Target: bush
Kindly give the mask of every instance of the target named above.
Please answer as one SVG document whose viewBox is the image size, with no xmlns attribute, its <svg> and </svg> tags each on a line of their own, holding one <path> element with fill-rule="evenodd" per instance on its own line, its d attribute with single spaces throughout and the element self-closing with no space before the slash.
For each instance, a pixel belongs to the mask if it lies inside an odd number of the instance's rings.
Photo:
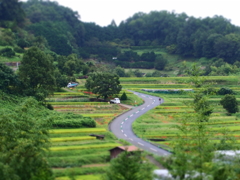
<svg viewBox="0 0 240 180">
<path fill-rule="evenodd" d="M 233 94 L 231 95 L 235 94 L 234 93 L 232 89 L 223 87 L 224 88 L 222 88 L 216 93 L 219 95 Z"/>
<path fill-rule="evenodd" d="M 53 122 L 52 126 L 56 128 L 79 128 L 92 127 L 96 127 L 96 123 L 94 119 L 90 117 L 83 117 L 82 115 L 70 113 L 65 113 L 67 114 L 63 114 L 60 116 L 57 114 L 55 114 L 54 118 L 55 118 Z"/>
<path fill-rule="evenodd" d="M 150 72 L 146 73 L 145 77 L 152 77 L 152 73 L 148 73 Z"/>
<path fill-rule="evenodd" d="M 81 119 L 75 119 L 71 120 L 55 120 L 53 123 L 53 127 L 58 128 L 79 128 L 83 127 Z"/>
<path fill-rule="evenodd" d="M 127 96 L 125 92 L 124 91 L 120 99 L 121 100 L 127 100 Z"/>
<path fill-rule="evenodd" d="M 18 53 L 24 53 L 24 49 L 23 49 L 18 46 L 16 47 L 14 47 L 14 51 Z"/>
<path fill-rule="evenodd" d="M 164 70 L 164 69 L 168 62 L 167 59 L 165 59 L 161 54 L 157 56 L 155 62 L 155 66 L 154 64 L 155 69 L 160 70 Z"/>
<path fill-rule="evenodd" d="M 13 48 L 3 48 L 5 49 L 0 50 L 0 55 L 8 57 L 12 57 L 15 56 L 15 52 L 11 49 Z"/>
<path fill-rule="evenodd" d="M 89 117 L 84 117 L 82 121 L 82 125 L 85 127 L 96 127 L 96 123 L 95 120 Z"/>
<path fill-rule="evenodd" d="M 50 110 L 54 110 L 54 108 L 51 104 L 47 104 L 46 107 L 46 108 Z"/>
<path fill-rule="evenodd" d="M 209 88 L 207 88 L 203 93 L 207 95 L 210 95 L 208 94 L 213 95 L 214 95 L 218 93 L 216 89 L 211 87 Z"/>
<path fill-rule="evenodd" d="M 225 109 L 229 112 L 227 113 L 235 113 L 239 111 L 238 107 L 238 103 L 235 96 L 230 94 L 226 94 L 224 97 L 224 98 L 221 99 L 220 103 L 223 107 Z"/>
</svg>

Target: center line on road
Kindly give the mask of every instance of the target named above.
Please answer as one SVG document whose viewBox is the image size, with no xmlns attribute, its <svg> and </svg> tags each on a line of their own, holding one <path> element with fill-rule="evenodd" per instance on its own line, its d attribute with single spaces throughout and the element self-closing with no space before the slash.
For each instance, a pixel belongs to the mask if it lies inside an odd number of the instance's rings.
<svg viewBox="0 0 240 180">
<path fill-rule="evenodd" d="M 151 103 L 154 104 L 154 103 L 155 102 Z"/>
<path fill-rule="evenodd" d="M 120 124 L 124 124 L 124 120 L 123 122 Z"/>
<path fill-rule="evenodd" d="M 132 114 L 129 116 L 132 117 L 134 115 Z"/>
<path fill-rule="evenodd" d="M 138 142 L 138 144 L 144 146 L 143 144 Z"/>
<path fill-rule="evenodd" d="M 151 105 L 146 106 L 149 107 Z"/>
<path fill-rule="evenodd" d="M 124 134 L 125 137 L 128 137 L 126 136 L 128 135 Z"/>
<path fill-rule="evenodd" d="M 151 148 L 150 147 L 151 150 L 156 151 L 158 150 Z"/>
<path fill-rule="evenodd" d="M 122 132 L 123 134 L 123 130 L 121 130 Z"/>
<path fill-rule="evenodd" d="M 142 108 L 143 111 L 145 108 Z"/>
<path fill-rule="evenodd" d="M 127 118 L 126 118 L 125 121 L 129 119 Z"/>
<path fill-rule="evenodd" d="M 134 140 L 130 138 L 129 138 L 132 142 Z"/>
<path fill-rule="evenodd" d="M 138 113 L 139 113 L 139 111 L 135 112 Z"/>
</svg>

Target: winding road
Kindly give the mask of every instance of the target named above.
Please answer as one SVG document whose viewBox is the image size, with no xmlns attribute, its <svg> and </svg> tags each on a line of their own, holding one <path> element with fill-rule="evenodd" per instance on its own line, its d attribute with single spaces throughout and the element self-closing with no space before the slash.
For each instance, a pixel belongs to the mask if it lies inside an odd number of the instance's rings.
<svg viewBox="0 0 240 180">
<path fill-rule="evenodd" d="M 141 149 L 145 150 L 159 156 L 166 156 L 172 154 L 167 151 L 160 148 L 148 142 L 143 140 L 135 135 L 133 131 L 132 130 L 132 123 L 139 117 L 160 104 L 159 98 L 157 97 L 144 94 L 136 92 L 134 92 L 134 94 L 142 98 L 145 102 L 143 105 L 135 107 L 131 110 L 125 113 L 114 119 L 114 120 L 109 126 L 111 132 L 114 133 L 117 138 L 122 139 L 123 139 L 140 148 Z M 163 100 L 161 100 L 161 103 L 163 103 Z"/>
</svg>

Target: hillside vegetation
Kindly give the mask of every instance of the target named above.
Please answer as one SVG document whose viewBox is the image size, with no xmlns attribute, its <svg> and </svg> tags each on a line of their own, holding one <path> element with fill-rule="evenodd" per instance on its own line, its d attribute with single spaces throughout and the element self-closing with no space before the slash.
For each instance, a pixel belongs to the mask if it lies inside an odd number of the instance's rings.
<svg viewBox="0 0 240 180">
<path fill-rule="evenodd" d="M 81 22 L 80 18 L 81 12 L 76 12 L 66 7 L 60 5 L 56 2 L 40 0 L 30 0 L 26 2 L 19 2 L 15 0 L 3 0 L 1 7 L 0 20 L 0 48 L 1 62 L 21 61 L 22 53 L 31 46 L 37 46 L 46 53 L 51 55 L 58 64 L 60 56 L 68 56 L 74 53 L 81 59 L 94 59 L 98 62 L 110 63 L 114 65 L 118 65 L 124 68 L 138 68 L 164 70 L 163 74 L 167 71 L 182 71 L 182 66 L 180 62 L 186 61 L 186 63 L 193 61 L 207 67 L 205 75 L 226 75 L 236 73 L 235 69 L 239 67 L 240 30 L 239 27 L 232 25 L 230 21 L 221 16 L 208 17 L 202 19 L 191 17 L 184 13 L 178 14 L 173 12 L 161 11 L 153 11 L 149 13 L 137 13 L 122 22 L 117 27 L 113 20 L 107 27 L 101 27 L 93 23 Z M 233 64 L 237 67 L 230 67 L 229 72 L 217 72 L 216 68 L 221 67 L 227 69 Z M 178 73 L 174 74 L 182 74 L 182 72 Z M 172 75 L 174 73 L 166 73 Z"/>
</svg>

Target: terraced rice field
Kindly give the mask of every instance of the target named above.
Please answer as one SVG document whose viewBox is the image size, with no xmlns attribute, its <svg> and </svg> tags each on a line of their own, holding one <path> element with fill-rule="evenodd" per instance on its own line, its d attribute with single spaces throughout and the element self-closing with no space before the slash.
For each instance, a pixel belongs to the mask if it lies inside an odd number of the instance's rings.
<svg viewBox="0 0 240 180">
<path fill-rule="evenodd" d="M 71 113 L 80 114 L 86 117 L 92 117 L 97 123 L 97 128 L 86 128 L 64 129 L 53 129 L 50 131 L 51 143 L 50 151 L 48 157 L 49 163 L 53 170 L 55 178 L 60 180 L 65 179 L 70 179 L 73 175 L 75 179 L 84 180 L 97 180 L 101 179 L 101 175 L 109 165 L 110 157 L 109 149 L 122 145 L 122 144 L 117 143 L 117 139 L 108 131 L 108 123 L 116 116 L 128 110 L 126 107 L 115 104 L 109 104 L 106 102 L 81 102 L 86 100 L 86 95 L 80 92 L 73 93 L 67 92 L 65 93 L 55 93 L 54 96 L 48 99 L 49 103 L 53 106 L 55 111 L 66 113 Z M 94 135 L 100 135 L 104 136 L 104 139 L 98 139 Z"/>
<path fill-rule="evenodd" d="M 48 158 L 50 165 L 53 169 L 54 174 L 57 179 L 67 179 L 70 172 L 78 179 L 87 178 L 86 174 L 100 174 L 96 175 L 96 179 L 100 177 L 101 173 L 103 173 L 105 168 L 108 166 L 110 158 L 109 149 L 120 145 L 122 144 L 116 143 L 116 139 L 113 139 L 110 133 L 104 128 L 83 128 L 79 129 L 55 129 L 50 132 L 52 147 L 51 145 L 50 150 Z M 92 134 L 104 135 L 104 139 L 98 139 L 93 136 L 89 136 Z M 101 164 L 101 166 L 98 165 Z"/>
<path fill-rule="evenodd" d="M 65 93 L 57 93 L 52 97 L 48 99 L 53 106 L 55 110 L 64 113 L 71 112 L 94 118 L 97 123 L 97 128 L 77 129 L 55 129 L 51 131 L 51 138 L 52 144 L 49 155 L 49 161 L 57 180 L 69 180 L 72 175 L 77 179 L 86 180 L 97 180 L 101 179 L 101 175 L 108 166 L 110 158 L 108 149 L 120 145 L 111 133 L 107 131 L 108 124 L 114 117 L 127 110 L 126 108 L 113 104 L 93 102 L 89 102 L 88 95 L 93 96 L 91 93 L 87 93 L 83 85 L 75 89 L 74 93 L 67 92 Z M 151 94 L 164 98 L 164 103 L 137 119 L 133 126 L 135 133 L 140 137 L 147 139 L 160 139 L 163 141 L 151 141 L 161 147 L 171 151 L 171 143 L 176 136 L 177 132 L 175 125 L 179 124 L 178 118 L 181 114 L 194 111 L 183 103 L 193 101 L 188 95 L 170 94 Z M 120 80 L 124 90 L 128 89 L 140 91 L 142 89 L 179 89 L 190 88 L 187 84 L 189 81 L 189 77 L 172 77 L 170 78 L 163 77 L 159 78 L 121 78 Z M 223 128 L 228 128 L 232 136 L 236 137 L 236 143 L 240 143 L 240 116 L 234 115 L 230 116 L 226 116 L 226 111 L 220 105 L 221 96 L 214 96 L 210 98 L 211 105 L 214 106 L 214 111 L 208 124 L 211 127 L 212 131 L 216 131 L 216 138 L 213 138 L 213 143 L 218 143 L 221 136 L 218 131 Z M 236 93 L 240 92 L 240 88 L 235 85 L 239 82 L 237 77 L 209 77 L 208 82 L 219 82 L 215 85 L 218 89 L 223 85 L 225 86 L 229 85 Z M 125 102 L 134 106 L 142 103 L 140 99 L 136 105 L 134 97 Z M 96 134 L 105 136 L 104 140 L 97 139 L 89 134 Z M 128 92 L 127 96 L 132 97 L 132 93 Z M 240 103 L 240 94 L 236 96 Z M 123 93 L 121 92 L 119 96 Z"/>
<path fill-rule="evenodd" d="M 178 135 L 179 130 L 175 126 L 179 124 L 179 117 L 187 113 L 191 113 L 195 111 L 184 104 L 193 100 L 189 95 L 183 94 L 175 94 L 153 93 L 147 93 L 149 94 L 157 96 L 164 98 L 164 103 L 139 118 L 134 122 L 133 127 L 134 132 L 140 137 L 142 137 L 148 140 L 155 140 L 151 142 L 163 148 L 171 151 L 171 145 Z M 225 96 L 216 95 L 212 95 L 209 100 L 209 102 L 214 109 L 209 122 L 207 124 L 210 128 L 213 133 L 216 132 L 214 137 L 212 139 L 212 143 L 219 143 L 222 136 L 221 132 L 224 128 L 228 132 L 230 137 L 235 137 L 236 139 L 235 143 L 239 145 L 240 139 L 240 116 L 238 113 L 231 116 L 227 116 L 227 112 L 220 104 L 220 99 Z M 231 85 L 231 89 L 233 89 L 236 94 L 237 101 L 240 103 L 239 87 Z M 184 86 L 180 85 L 178 89 L 180 89 Z M 143 93 L 143 91 L 136 90 Z M 219 84 L 218 89 L 221 87 Z M 224 87 L 228 87 L 225 84 Z M 189 88 L 188 86 L 184 88 Z M 171 89 L 169 85 L 169 89 Z"/>
</svg>

